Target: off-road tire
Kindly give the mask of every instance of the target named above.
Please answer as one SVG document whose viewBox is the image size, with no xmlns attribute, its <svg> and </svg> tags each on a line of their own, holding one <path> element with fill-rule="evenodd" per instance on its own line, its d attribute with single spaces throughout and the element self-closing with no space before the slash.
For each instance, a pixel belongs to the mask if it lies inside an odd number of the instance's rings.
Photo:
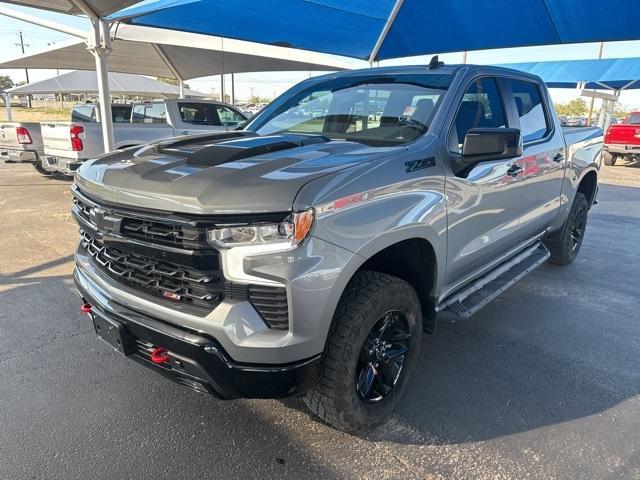
<svg viewBox="0 0 640 480">
<path fill-rule="evenodd" d="M 305 396 L 305 403 L 312 412 L 333 427 L 350 432 L 362 431 L 377 426 L 388 418 L 403 395 L 409 379 L 418 362 L 422 337 L 422 324 L 420 302 L 414 289 L 406 282 L 396 277 L 372 271 L 363 271 L 356 274 L 347 286 L 337 307 L 329 333 L 319 381 Z M 402 373 L 393 389 L 385 398 L 374 404 L 366 404 L 359 398 L 356 387 L 357 364 L 362 347 L 369 333 L 380 317 L 390 310 L 397 310 L 405 315 L 410 335 L 409 348 L 404 361 Z"/>
<path fill-rule="evenodd" d="M 588 202 L 586 197 L 583 193 L 577 192 L 571 210 L 561 229 L 555 232 L 545 239 L 544 243 L 549 250 L 551 254 L 548 262 L 557 265 L 566 265 L 572 262 L 578 255 L 583 240 L 587 222 L 587 216 L 589 208 Z M 581 234 L 577 246 L 572 236 L 577 226 L 577 222 L 583 221 L 581 228 Z"/>
<path fill-rule="evenodd" d="M 611 153 L 603 150 L 602 155 L 604 163 L 607 166 L 614 166 L 617 160 L 617 155 L 614 155 Z"/>
</svg>

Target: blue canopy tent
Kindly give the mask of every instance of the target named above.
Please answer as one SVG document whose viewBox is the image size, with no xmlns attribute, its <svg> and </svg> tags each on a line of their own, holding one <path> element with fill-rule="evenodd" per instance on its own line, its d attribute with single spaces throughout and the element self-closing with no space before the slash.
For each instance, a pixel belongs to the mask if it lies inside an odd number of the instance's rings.
<svg viewBox="0 0 640 480">
<path fill-rule="evenodd" d="M 591 89 L 609 89 L 617 92 L 629 89 L 640 89 L 640 58 L 619 58 L 615 59 L 599 59 L 560 61 L 552 61 L 521 63 L 502 64 L 501 66 L 523 71 L 538 75 L 551 88 L 575 88 L 579 87 Z"/>
<path fill-rule="evenodd" d="M 640 39 L 638 20 L 640 16 L 640 1 L 634 0 L 468 0 L 462 1 L 382 0 L 147 0 L 109 15 L 108 21 L 123 21 L 135 24 L 187 31 L 348 56 L 372 61 L 424 54 L 523 46 Z"/>
</svg>

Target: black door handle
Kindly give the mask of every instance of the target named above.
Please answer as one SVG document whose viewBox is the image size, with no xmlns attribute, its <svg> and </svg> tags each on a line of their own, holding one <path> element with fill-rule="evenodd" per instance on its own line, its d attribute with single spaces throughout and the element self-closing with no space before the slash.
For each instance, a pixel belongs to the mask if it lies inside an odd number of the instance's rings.
<svg viewBox="0 0 640 480">
<path fill-rule="evenodd" d="M 522 174 L 523 170 L 519 165 L 515 164 L 514 164 L 507 170 L 506 174 L 512 177 L 518 176 L 521 172 Z"/>
<path fill-rule="evenodd" d="M 564 159 L 564 154 L 562 153 L 557 153 L 552 159 L 554 162 L 559 163 L 563 161 Z"/>
</svg>

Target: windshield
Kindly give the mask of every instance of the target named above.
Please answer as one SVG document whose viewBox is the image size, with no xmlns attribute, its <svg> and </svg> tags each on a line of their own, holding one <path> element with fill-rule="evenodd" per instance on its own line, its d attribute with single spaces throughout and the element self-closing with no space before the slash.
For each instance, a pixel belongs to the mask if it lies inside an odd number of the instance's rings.
<svg viewBox="0 0 640 480">
<path fill-rule="evenodd" d="M 262 135 L 289 133 L 320 134 L 333 139 L 340 139 L 360 142 L 372 146 L 402 144 L 413 140 L 427 131 L 432 120 L 453 77 L 447 74 L 408 74 L 388 76 L 342 77 L 313 85 L 293 96 L 267 115 L 265 119 L 259 117 L 251 129 Z"/>
</svg>

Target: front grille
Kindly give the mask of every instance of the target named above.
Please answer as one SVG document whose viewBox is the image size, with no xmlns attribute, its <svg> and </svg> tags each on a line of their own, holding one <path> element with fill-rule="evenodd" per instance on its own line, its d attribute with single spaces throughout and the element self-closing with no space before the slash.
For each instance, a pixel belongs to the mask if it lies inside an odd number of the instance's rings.
<svg viewBox="0 0 640 480">
<path fill-rule="evenodd" d="M 216 307 L 223 299 L 250 301 L 270 329 L 285 330 L 289 328 L 287 295 L 284 287 L 235 284 L 225 280 L 219 266 L 218 252 L 209 245 L 206 238 L 206 229 L 216 224 L 217 220 L 191 219 L 168 215 L 166 219 L 161 215 L 125 210 L 114 207 L 103 207 L 74 190 L 74 213 L 81 226 L 81 245 L 91 257 L 94 265 L 119 283 L 156 298 L 173 308 L 186 307 L 196 309 L 196 313 L 206 314 Z M 220 223 L 232 223 L 232 219 L 224 218 Z"/>
<path fill-rule="evenodd" d="M 199 270 L 170 262 L 108 247 L 82 231 L 82 245 L 103 271 L 116 280 L 128 286 L 161 298 L 174 297 L 166 301 L 184 303 L 192 306 L 211 310 L 222 301 L 223 291 L 219 270 Z"/>
<path fill-rule="evenodd" d="M 125 218 L 122 223 L 121 232 L 125 236 L 158 244 L 191 249 L 197 249 L 206 243 L 205 230 L 195 227 L 180 225 L 175 225 L 146 220 L 129 218 Z"/>
</svg>

